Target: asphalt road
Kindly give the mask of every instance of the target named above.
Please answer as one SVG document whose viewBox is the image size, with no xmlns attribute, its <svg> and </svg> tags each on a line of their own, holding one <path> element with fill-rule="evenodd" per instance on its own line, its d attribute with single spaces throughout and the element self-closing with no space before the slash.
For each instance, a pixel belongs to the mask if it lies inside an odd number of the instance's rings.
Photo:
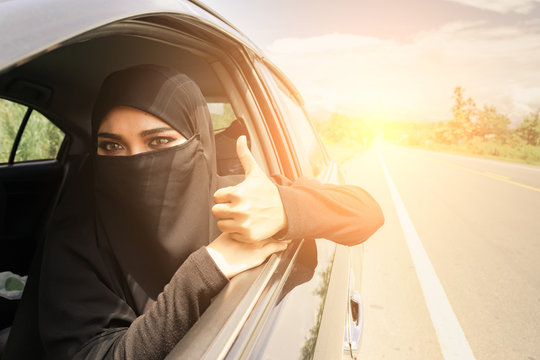
<svg viewBox="0 0 540 360">
<path fill-rule="evenodd" d="M 362 268 L 357 270 L 364 306 L 364 329 L 361 347 L 357 354 L 359 359 L 513 359 L 540 360 L 540 167 L 465 157 L 399 147 L 381 146 L 357 155 L 342 166 L 347 182 L 363 186 L 380 202 L 387 222 L 375 235 L 364 244 Z M 390 190 L 392 181 L 404 206 L 401 210 Z M 411 249 L 417 239 L 421 249 Z M 404 217 L 408 217 L 412 226 L 407 227 Z M 360 251 L 352 250 L 360 258 Z"/>
</svg>

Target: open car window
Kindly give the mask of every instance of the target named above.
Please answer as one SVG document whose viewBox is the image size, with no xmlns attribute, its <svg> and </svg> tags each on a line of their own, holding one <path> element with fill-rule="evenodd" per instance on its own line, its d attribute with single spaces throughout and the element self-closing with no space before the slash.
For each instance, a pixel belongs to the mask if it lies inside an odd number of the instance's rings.
<svg viewBox="0 0 540 360">
<path fill-rule="evenodd" d="M 65 137 L 65 133 L 44 116 L 36 110 L 12 101 L 4 99 L 0 99 L 0 164 L 9 164 L 26 161 L 47 160 L 56 159 L 60 151 L 61 146 Z"/>
<path fill-rule="evenodd" d="M 231 104 L 228 102 L 208 102 L 207 104 L 209 109 L 215 134 L 221 133 L 230 127 L 233 122 L 237 119 Z"/>
<path fill-rule="evenodd" d="M 249 132 L 243 119 L 237 117 L 230 102 L 207 102 L 210 113 L 215 137 L 216 149 L 216 157 L 218 174 L 223 176 L 228 175 L 240 175 L 244 173 L 242 166 L 236 154 L 236 140 L 240 135 L 245 135 L 249 138 Z"/>
<path fill-rule="evenodd" d="M 291 89 L 261 62 L 256 62 L 257 68 L 265 78 L 266 82 L 269 87 L 269 91 L 276 97 L 276 106 L 282 117 L 286 119 L 283 123 L 296 141 L 295 146 L 295 151 L 299 153 L 298 158 L 304 174 L 311 177 L 319 177 L 321 173 L 328 163 L 328 158 L 320 140 L 304 109 Z"/>
</svg>

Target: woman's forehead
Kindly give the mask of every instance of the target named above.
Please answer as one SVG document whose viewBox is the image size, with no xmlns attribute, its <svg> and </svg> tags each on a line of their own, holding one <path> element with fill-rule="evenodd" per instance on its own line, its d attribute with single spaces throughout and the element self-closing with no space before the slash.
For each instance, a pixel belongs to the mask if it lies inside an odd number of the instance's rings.
<svg viewBox="0 0 540 360">
<path fill-rule="evenodd" d="M 159 128 L 169 128 L 174 131 L 168 124 L 159 118 L 142 110 L 127 106 L 116 106 L 111 109 L 104 117 L 99 126 L 98 132 L 121 133 L 140 133 L 141 131 Z"/>
</svg>

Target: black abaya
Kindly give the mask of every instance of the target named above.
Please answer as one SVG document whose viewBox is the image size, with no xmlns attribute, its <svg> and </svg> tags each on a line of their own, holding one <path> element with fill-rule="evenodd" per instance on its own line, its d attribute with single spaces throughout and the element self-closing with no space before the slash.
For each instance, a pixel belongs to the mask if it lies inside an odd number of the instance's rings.
<svg viewBox="0 0 540 360">
<path fill-rule="evenodd" d="M 99 122 L 112 107 L 131 106 L 160 118 L 187 138 L 186 143 L 163 150 L 126 157 L 110 157 L 94 156 L 59 205 L 46 239 L 40 286 L 40 332 L 48 359 L 88 358 L 140 359 L 161 359 L 167 354 L 197 320 L 215 295 L 227 284 L 227 280 L 214 263 L 204 247 L 219 234 L 210 210 L 213 203 L 212 195 L 222 182 L 229 180 L 216 176 L 215 149 L 210 118 L 204 98 L 195 83 L 184 75 L 170 69 L 152 65 L 143 65 L 114 73 L 105 80 L 95 107 L 92 132 L 95 139 Z M 383 219 L 379 206 L 368 193 L 358 187 L 325 185 L 313 180 L 302 179 L 278 187 L 289 225 L 282 238 L 323 237 L 348 245 L 354 245 L 366 239 L 382 225 Z"/>
</svg>

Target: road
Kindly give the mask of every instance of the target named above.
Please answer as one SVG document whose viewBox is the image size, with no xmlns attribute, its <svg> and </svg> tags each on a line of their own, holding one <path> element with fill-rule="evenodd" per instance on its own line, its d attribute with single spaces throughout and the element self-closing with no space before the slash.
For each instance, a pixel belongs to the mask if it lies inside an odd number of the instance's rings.
<svg viewBox="0 0 540 360">
<path fill-rule="evenodd" d="M 540 167 L 508 163 L 399 147 L 382 146 L 360 153 L 344 164 L 343 169 L 347 182 L 363 186 L 380 202 L 387 222 L 375 235 L 364 244 L 362 269 L 357 271 L 364 305 L 364 329 L 359 359 L 540 359 Z M 396 191 L 392 195 L 389 183 L 393 183 Z M 353 254 L 360 254 L 359 249 L 353 249 Z"/>
</svg>

